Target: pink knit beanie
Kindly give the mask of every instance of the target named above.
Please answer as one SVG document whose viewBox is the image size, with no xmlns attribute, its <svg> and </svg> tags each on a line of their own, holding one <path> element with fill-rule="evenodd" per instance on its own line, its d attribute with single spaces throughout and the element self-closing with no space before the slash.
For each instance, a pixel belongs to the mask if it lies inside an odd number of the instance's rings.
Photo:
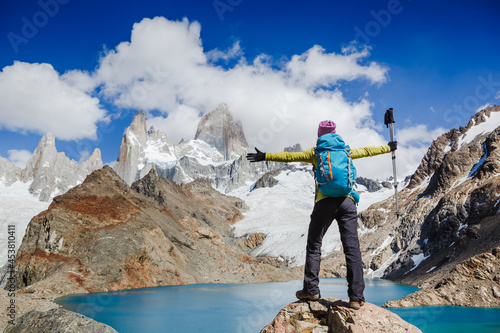
<svg viewBox="0 0 500 333">
<path fill-rule="evenodd" d="M 333 121 L 329 120 L 324 120 L 319 123 L 318 132 L 318 137 L 319 137 L 325 134 L 332 133 L 336 133 L 336 125 Z"/>
</svg>

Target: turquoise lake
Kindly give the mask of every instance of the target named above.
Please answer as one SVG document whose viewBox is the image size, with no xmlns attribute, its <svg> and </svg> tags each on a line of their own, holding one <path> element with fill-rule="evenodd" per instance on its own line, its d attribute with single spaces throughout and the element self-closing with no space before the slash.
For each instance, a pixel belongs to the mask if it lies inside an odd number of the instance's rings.
<svg viewBox="0 0 500 333">
<path fill-rule="evenodd" d="M 152 332 L 227 332 L 231 333 L 246 332 L 258 332 L 266 325 L 272 321 L 281 308 L 295 300 L 295 291 L 302 288 L 302 281 L 291 281 L 280 283 L 248 284 L 214 284 L 160 287 L 72 296 L 62 298 L 55 301 L 66 309 L 80 313 L 115 328 L 119 333 Z M 490 309 L 440 306 L 391 310 L 407 321 L 418 327 L 425 333 L 463 333 L 467 332 L 500 333 L 500 308 Z M 369 302 L 380 306 L 389 300 L 398 299 L 418 289 L 417 288 L 398 284 L 389 281 L 376 279 L 366 279 L 365 299 Z M 347 299 L 347 285 L 344 278 L 321 279 L 320 285 L 322 296 Z"/>
</svg>

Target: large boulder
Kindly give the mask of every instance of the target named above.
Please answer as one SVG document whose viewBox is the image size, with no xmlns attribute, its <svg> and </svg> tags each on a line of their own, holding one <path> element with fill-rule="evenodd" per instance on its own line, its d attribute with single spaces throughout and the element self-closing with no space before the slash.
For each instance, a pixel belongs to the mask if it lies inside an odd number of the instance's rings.
<svg viewBox="0 0 500 333">
<path fill-rule="evenodd" d="M 366 303 L 358 310 L 354 310 L 348 307 L 348 303 L 340 299 L 333 298 L 323 298 L 318 301 L 297 301 L 290 304 L 281 310 L 273 321 L 261 330 L 261 333 L 280 333 L 303 332 L 326 333 L 330 332 L 355 333 L 375 333 L 379 332 L 404 333 L 416 333 L 421 332 L 418 328 L 401 319 L 398 315 L 370 303 Z"/>
</svg>

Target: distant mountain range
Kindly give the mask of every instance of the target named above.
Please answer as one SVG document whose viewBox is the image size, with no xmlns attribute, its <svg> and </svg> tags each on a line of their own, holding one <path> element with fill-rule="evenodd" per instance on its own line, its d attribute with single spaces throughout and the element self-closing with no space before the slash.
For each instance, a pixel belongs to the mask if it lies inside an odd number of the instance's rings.
<svg viewBox="0 0 500 333">
<path fill-rule="evenodd" d="M 19 168 L 0 157 L 0 180 L 7 186 L 11 186 L 14 182 L 19 181 L 26 183 L 30 183 L 29 192 L 41 201 L 49 201 L 55 196 L 66 192 L 71 188 L 81 183 L 87 175 L 103 166 L 100 150 L 96 148 L 91 156 L 85 161 L 79 164 L 75 160 L 71 160 L 62 153 L 57 151 L 55 145 L 55 138 L 50 132 L 43 136 L 33 154 L 24 169 Z"/>
<path fill-rule="evenodd" d="M 179 144 L 175 145 L 169 140 L 166 134 L 153 128 L 146 130 L 145 113 L 141 112 L 135 116 L 130 126 L 125 130 L 118 159 L 112 168 L 129 184 L 139 179 L 148 173 L 151 169 L 155 169 L 160 178 L 167 178 L 178 183 L 186 183 L 198 178 L 207 178 L 214 188 L 222 192 L 228 192 L 241 186 L 247 181 L 254 179 L 274 166 L 274 163 L 267 163 L 250 167 L 250 163 L 246 160 L 245 156 L 248 146 L 241 123 L 234 121 L 227 105 L 222 104 L 202 117 L 198 125 L 197 131 L 194 139 L 187 141 L 182 140 Z"/>
<path fill-rule="evenodd" d="M 72 212 L 79 209 L 77 201 L 92 197 L 91 189 L 99 192 L 98 179 L 120 188 L 124 200 L 144 200 L 127 193 L 132 185 L 136 191 L 150 193 L 160 206 L 146 211 L 146 215 L 157 209 L 166 215 L 172 209 L 163 207 L 161 190 L 157 192 L 159 179 L 173 181 L 168 190 L 184 196 L 189 194 L 171 186 L 203 178 L 205 183 L 221 192 L 236 196 L 246 201 L 249 208 L 244 214 L 245 219 L 223 232 L 225 241 L 232 246 L 237 243 L 252 256 L 276 258 L 285 265 L 297 266 L 303 263 L 304 242 L 314 189 L 311 168 L 302 164 L 292 165 L 265 162 L 251 164 L 243 157 L 249 148 L 241 124 L 233 120 L 227 105 L 222 104 L 201 119 L 194 139 L 173 144 L 164 132 L 146 128 L 145 112 L 139 112 L 124 133 L 117 162 L 97 178 L 95 170 L 103 170 L 100 152 L 97 148 L 88 160 L 79 164 L 56 151 L 53 135 L 49 133 L 43 137 L 24 170 L 0 158 L 0 180 L 7 188 L 19 182 L 29 185 L 29 192 L 43 202 L 53 200 L 50 210 L 69 199 L 64 193 L 86 180 L 85 190 L 72 191 L 71 205 L 65 207 Z M 364 205 L 360 210 L 360 239 L 367 276 L 377 276 L 431 288 L 435 296 L 431 302 L 417 295 L 401 304 L 464 304 L 480 297 L 492 304 L 500 304 L 500 292 L 489 278 L 485 297 L 474 291 L 485 291 L 468 278 L 453 283 L 466 292 L 447 297 L 451 289 L 440 289 L 453 275 L 449 272 L 462 269 L 466 260 L 489 260 L 500 251 L 499 209 L 500 205 L 499 164 L 500 106 L 494 106 L 476 113 L 466 125 L 443 134 L 433 142 L 414 174 L 408 178 L 400 192 L 400 217 L 396 216 L 394 202 L 389 183 L 359 178 L 359 187 Z M 330 241 L 325 241 L 322 276 L 345 276 L 345 263 L 335 231 L 332 227 Z M 105 207 L 106 201 L 94 200 L 91 209 L 84 211 L 92 222 Z M 56 243 L 47 235 L 45 250 L 58 254 L 67 240 Z M 27 263 L 35 253 L 38 235 L 33 234 L 30 241 L 35 252 L 23 251 L 23 258 Z M 200 223 L 220 233 L 209 221 L 191 212 Z M 35 274 L 38 282 L 47 277 L 31 271 L 27 264 L 25 274 Z M 110 218 L 109 224 L 120 220 L 119 215 Z M 289 151 L 301 150 L 300 146 L 284 148 Z M 196 239 L 211 238 L 201 232 Z M 108 181 L 119 176 L 123 183 Z M 490 276 L 479 269 L 479 276 Z M 176 244 L 180 236 L 169 240 Z M 196 276 L 196 270 L 190 270 L 190 276 Z M 36 221 L 44 223 L 39 215 Z M 182 242 L 181 247 L 191 248 Z M 99 290 L 107 288 L 102 284 Z"/>
</svg>

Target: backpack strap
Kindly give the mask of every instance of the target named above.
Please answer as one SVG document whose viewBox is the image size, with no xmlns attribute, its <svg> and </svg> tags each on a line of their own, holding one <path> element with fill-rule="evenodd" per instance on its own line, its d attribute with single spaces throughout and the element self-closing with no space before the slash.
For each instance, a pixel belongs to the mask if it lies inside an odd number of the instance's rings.
<svg viewBox="0 0 500 333">
<path fill-rule="evenodd" d="M 351 178 L 351 164 L 352 158 L 350 152 L 351 149 L 350 148 L 346 148 L 346 153 L 348 157 L 348 183 L 350 187 L 354 186 L 354 183 Z"/>
<path fill-rule="evenodd" d="M 326 172 L 324 168 L 323 160 L 322 159 L 321 154 L 317 154 L 317 157 L 318 167 L 322 177 L 324 177 L 324 179 L 327 179 Z M 326 184 L 326 182 L 322 183 L 319 182 L 318 179 L 315 180 L 319 183 L 317 184 Z"/>
</svg>

